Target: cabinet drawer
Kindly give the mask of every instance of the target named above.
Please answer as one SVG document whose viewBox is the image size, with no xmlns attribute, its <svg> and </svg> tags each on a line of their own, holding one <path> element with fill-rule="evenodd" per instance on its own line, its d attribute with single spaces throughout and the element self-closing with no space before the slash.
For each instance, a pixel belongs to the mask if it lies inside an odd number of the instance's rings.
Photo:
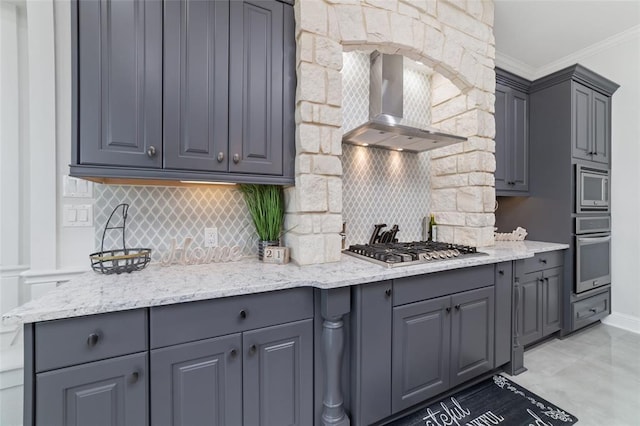
<svg viewBox="0 0 640 426">
<path fill-rule="evenodd" d="M 313 290 L 309 288 L 296 288 L 296 289 L 277 291 L 164 306 L 151 308 L 150 315 L 150 342 L 151 348 L 156 348 L 228 334 L 313 317 Z"/>
<path fill-rule="evenodd" d="M 468 290 L 494 285 L 494 264 L 474 267 L 402 278 L 394 280 L 393 291 L 393 305 L 397 306 L 418 301 L 429 299 Z"/>
<path fill-rule="evenodd" d="M 134 310 L 43 322 L 35 324 L 35 367 L 37 372 L 84 363 L 146 350 L 147 346 L 147 318 L 146 309 Z"/>
<path fill-rule="evenodd" d="M 611 312 L 610 301 L 610 292 L 608 291 L 593 296 L 586 299 L 575 302 L 572 305 L 572 310 L 573 330 L 580 328 L 607 316 Z"/>
<path fill-rule="evenodd" d="M 534 257 L 525 259 L 516 263 L 517 273 L 518 275 L 546 269 L 558 267 L 563 265 L 564 251 L 560 250 L 558 251 L 554 251 L 542 253 L 537 253 Z"/>
</svg>

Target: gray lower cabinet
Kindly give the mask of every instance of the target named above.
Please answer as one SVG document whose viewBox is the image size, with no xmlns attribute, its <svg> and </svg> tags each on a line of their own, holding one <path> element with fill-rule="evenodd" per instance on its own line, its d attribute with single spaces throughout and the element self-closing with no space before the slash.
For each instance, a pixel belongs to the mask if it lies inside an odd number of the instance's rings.
<svg viewBox="0 0 640 426">
<path fill-rule="evenodd" d="M 563 276 L 563 268 L 555 268 L 543 271 L 543 288 L 542 295 L 543 299 L 542 304 L 542 335 L 546 336 L 560 330 L 561 326 L 561 300 Z"/>
<path fill-rule="evenodd" d="M 241 346 L 242 342 L 240 332 L 228 336 L 192 342 L 151 351 L 150 357 L 151 415 L 151 424 L 156 425 L 242 425 L 242 369 Z"/>
<path fill-rule="evenodd" d="M 526 274 L 519 282 L 515 284 L 515 289 L 517 304 L 516 321 L 519 338 L 521 344 L 526 345 L 538 340 L 542 337 L 542 313 L 541 309 L 542 305 L 542 275 L 539 271 L 534 273 Z"/>
<path fill-rule="evenodd" d="M 155 425 L 290 425 L 306 425 L 312 423 L 313 381 L 313 340 L 312 320 L 309 319 L 245 332 L 168 347 L 151 351 L 151 422 Z"/>
<path fill-rule="evenodd" d="M 513 277 L 513 262 L 509 261 L 496 264 L 495 277 L 495 314 L 494 323 L 495 327 L 494 342 L 494 354 L 495 368 L 507 364 L 511 359 L 512 331 L 512 299 Z"/>
<path fill-rule="evenodd" d="M 351 296 L 352 303 L 351 322 L 352 329 L 350 377 L 351 382 L 352 424 L 357 425 L 369 425 L 391 415 L 392 349 L 391 351 L 393 322 L 392 311 L 393 281 L 384 281 L 379 283 L 373 283 L 352 287 Z"/>
<path fill-rule="evenodd" d="M 309 287 L 155 307 L 150 310 L 151 381 L 151 420 L 154 425 L 198 425 L 202 424 L 225 425 L 313 425 L 313 367 L 314 363 L 313 292 Z"/>
<path fill-rule="evenodd" d="M 243 333 L 243 425 L 278 426 L 303 426 L 313 424 L 313 319 L 273 326 Z"/>
<path fill-rule="evenodd" d="M 561 329 L 561 298 L 563 283 L 563 251 L 556 251 L 547 253 L 538 254 L 532 258 L 516 262 L 516 277 L 514 287 L 514 305 L 515 331 L 520 345 L 524 346 L 537 341 Z"/>
<path fill-rule="evenodd" d="M 603 318 L 611 313 L 611 288 L 607 288 L 602 292 L 592 295 L 586 297 L 582 297 L 578 300 L 571 303 L 571 329 L 576 330 Z"/>
<path fill-rule="evenodd" d="M 313 424 L 314 384 L 314 291 L 308 287 L 284 290 L 51 321 L 25 325 L 25 424 L 50 425 L 218 425 L 305 426 Z"/>
<path fill-rule="evenodd" d="M 392 411 L 397 412 L 416 404 L 494 368 L 494 288 L 493 286 L 414 303 L 393 308 L 393 312 L 392 401 Z"/>
<path fill-rule="evenodd" d="M 449 372 L 450 368 L 451 310 L 451 298 L 447 296 L 430 300 L 418 302 L 394 308 L 393 313 L 392 378 L 392 412 L 397 412 L 445 391 L 450 387 L 450 381 Z"/>
<path fill-rule="evenodd" d="M 457 294 L 451 297 L 452 313 L 450 384 L 455 386 L 494 368 L 494 287 L 488 287 Z"/>
<path fill-rule="evenodd" d="M 119 425 L 136 426 L 149 424 L 148 417 L 147 352 L 144 352 L 36 374 L 36 407 L 35 424 L 45 426 Z"/>
</svg>

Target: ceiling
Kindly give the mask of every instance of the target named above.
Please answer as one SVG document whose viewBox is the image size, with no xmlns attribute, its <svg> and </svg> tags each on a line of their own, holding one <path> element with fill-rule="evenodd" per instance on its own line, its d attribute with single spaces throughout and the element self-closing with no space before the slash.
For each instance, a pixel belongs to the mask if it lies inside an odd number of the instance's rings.
<svg viewBox="0 0 640 426">
<path fill-rule="evenodd" d="M 567 57 L 616 37 L 623 33 L 640 29 L 640 0 L 605 1 L 599 0 L 495 0 L 494 32 L 496 41 L 496 65 L 515 71 L 523 71 L 531 77 L 541 74 L 554 64 Z"/>
</svg>

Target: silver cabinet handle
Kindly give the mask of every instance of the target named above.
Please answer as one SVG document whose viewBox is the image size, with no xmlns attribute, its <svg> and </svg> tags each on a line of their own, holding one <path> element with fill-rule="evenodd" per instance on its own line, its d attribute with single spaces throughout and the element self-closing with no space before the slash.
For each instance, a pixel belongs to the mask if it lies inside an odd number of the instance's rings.
<svg viewBox="0 0 640 426">
<path fill-rule="evenodd" d="M 223 152 L 219 152 L 217 155 L 217 160 L 218 162 L 222 162 L 224 159 L 224 154 Z"/>
<path fill-rule="evenodd" d="M 156 148 L 152 145 L 147 149 L 146 153 L 149 158 L 153 158 L 156 154 Z"/>
<path fill-rule="evenodd" d="M 238 164 L 240 160 L 240 158 L 239 153 L 238 155 L 237 153 L 233 155 L 233 162 L 236 164 Z"/>
</svg>

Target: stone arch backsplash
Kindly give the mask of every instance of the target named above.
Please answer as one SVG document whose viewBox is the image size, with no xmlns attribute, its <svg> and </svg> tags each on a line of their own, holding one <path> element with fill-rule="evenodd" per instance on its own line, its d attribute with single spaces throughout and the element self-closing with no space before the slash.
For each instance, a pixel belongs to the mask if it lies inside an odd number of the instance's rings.
<svg viewBox="0 0 640 426">
<path fill-rule="evenodd" d="M 343 50 L 378 50 L 383 53 L 400 54 L 425 64 L 437 72 L 432 81 L 432 125 L 444 131 L 468 137 L 467 142 L 431 151 L 431 187 L 432 209 L 441 225 L 440 235 L 446 240 L 480 246 L 493 244 L 493 209 L 495 197 L 493 174 L 495 169 L 494 144 L 495 125 L 493 116 L 495 84 L 494 62 L 495 54 L 493 31 L 493 1 L 398 0 L 298 0 L 295 4 L 297 52 L 296 58 L 298 83 L 296 94 L 296 167 L 295 186 L 286 189 L 286 229 L 285 242 L 291 249 L 291 256 L 299 265 L 339 261 L 341 251 L 342 199 L 342 83 L 341 74 Z"/>
</svg>

